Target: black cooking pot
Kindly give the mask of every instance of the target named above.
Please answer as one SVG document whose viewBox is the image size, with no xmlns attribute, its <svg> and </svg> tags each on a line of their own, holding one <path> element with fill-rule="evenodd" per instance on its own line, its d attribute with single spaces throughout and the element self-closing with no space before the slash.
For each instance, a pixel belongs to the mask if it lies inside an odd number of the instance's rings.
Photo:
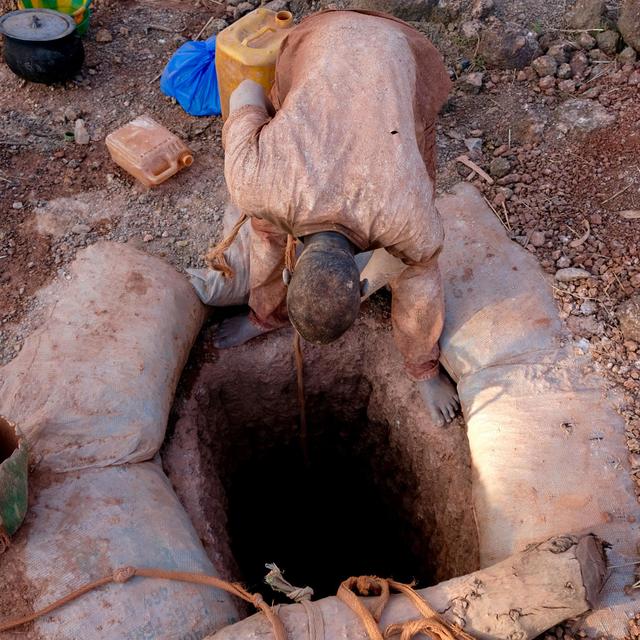
<svg viewBox="0 0 640 640">
<path fill-rule="evenodd" d="M 4 36 L 4 59 L 11 70 L 17 75 L 30 81 L 50 84 L 68 79 L 76 75 L 84 62 L 84 49 L 81 41 L 76 32 L 76 24 L 71 16 L 47 9 L 26 9 L 8 13 L 0 17 L 0 31 Z"/>
</svg>

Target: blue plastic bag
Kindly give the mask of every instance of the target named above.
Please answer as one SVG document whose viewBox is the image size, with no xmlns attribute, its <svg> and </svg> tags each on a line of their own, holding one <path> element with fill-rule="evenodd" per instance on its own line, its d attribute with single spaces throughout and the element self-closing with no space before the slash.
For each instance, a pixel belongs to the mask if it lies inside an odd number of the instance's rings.
<svg viewBox="0 0 640 640">
<path fill-rule="evenodd" d="M 215 36 L 205 41 L 190 41 L 181 46 L 174 54 L 167 64 L 162 74 L 160 82 L 160 88 L 165 95 L 175 98 L 186 112 L 195 116 L 208 116 L 221 114 L 220 98 L 215 67 L 215 46 L 216 40 Z"/>
</svg>

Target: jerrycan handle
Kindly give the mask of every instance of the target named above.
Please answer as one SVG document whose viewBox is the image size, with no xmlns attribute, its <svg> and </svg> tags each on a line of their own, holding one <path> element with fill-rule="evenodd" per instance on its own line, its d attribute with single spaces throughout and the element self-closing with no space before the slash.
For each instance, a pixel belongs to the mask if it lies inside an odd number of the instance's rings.
<svg viewBox="0 0 640 640">
<path fill-rule="evenodd" d="M 242 46 L 247 46 L 251 42 L 255 40 L 268 31 L 272 31 L 274 29 L 270 26 L 266 25 L 259 29 L 258 31 L 243 39 L 241 43 Z"/>
<path fill-rule="evenodd" d="M 157 186 L 177 172 L 181 163 L 189 167 L 193 161 L 191 154 L 185 154 L 179 159 L 169 158 L 169 166 L 163 171 L 148 178 L 152 186 Z"/>
<path fill-rule="evenodd" d="M 275 28 L 280 29 L 289 27 L 293 20 L 293 14 L 288 11 L 279 11 L 274 18 Z M 255 40 L 268 31 L 275 31 L 274 26 L 272 25 L 265 25 L 255 33 L 244 38 L 241 42 L 241 46 L 246 46 L 250 43 Z"/>
</svg>

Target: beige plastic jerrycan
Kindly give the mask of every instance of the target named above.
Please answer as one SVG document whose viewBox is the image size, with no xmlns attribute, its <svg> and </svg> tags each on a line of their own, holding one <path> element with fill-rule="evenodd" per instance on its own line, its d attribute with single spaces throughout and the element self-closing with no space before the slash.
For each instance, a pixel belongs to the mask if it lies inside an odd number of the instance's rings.
<svg viewBox="0 0 640 640">
<path fill-rule="evenodd" d="M 227 119 L 229 112 L 229 98 L 234 89 L 245 79 L 251 79 L 263 86 L 266 92 L 269 92 L 275 79 L 275 63 L 282 42 L 294 26 L 292 14 L 288 11 L 275 12 L 268 9 L 258 8 L 243 17 L 219 33 L 216 40 L 216 67 L 223 119 Z"/>
<path fill-rule="evenodd" d="M 157 186 L 185 167 L 190 166 L 193 162 L 192 152 L 177 136 L 147 115 L 142 115 L 107 136 L 106 143 L 113 161 L 148 187 Z"/>
</svg>

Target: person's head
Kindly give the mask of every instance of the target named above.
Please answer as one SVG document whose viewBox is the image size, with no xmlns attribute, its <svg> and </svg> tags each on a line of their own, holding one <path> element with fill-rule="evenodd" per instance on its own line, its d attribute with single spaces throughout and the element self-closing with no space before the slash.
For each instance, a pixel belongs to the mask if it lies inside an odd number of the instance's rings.
<svg viewBox="0 0 640 640">
<path fill-rule="evenodd" d="M 303 338 L 309 342 L 317 344 L 326 344 L 335 340 L 351 327 L 357 317 L 360 308 L 361 292 L 360 274 L 355 262 L 353 245 L 342 235 L 332 232 L 312 234 L 305 239 L 304 249 L 297 262 L 293 274 L 288 278 L 287 306 L 290 321 Z"/>
</svg>

